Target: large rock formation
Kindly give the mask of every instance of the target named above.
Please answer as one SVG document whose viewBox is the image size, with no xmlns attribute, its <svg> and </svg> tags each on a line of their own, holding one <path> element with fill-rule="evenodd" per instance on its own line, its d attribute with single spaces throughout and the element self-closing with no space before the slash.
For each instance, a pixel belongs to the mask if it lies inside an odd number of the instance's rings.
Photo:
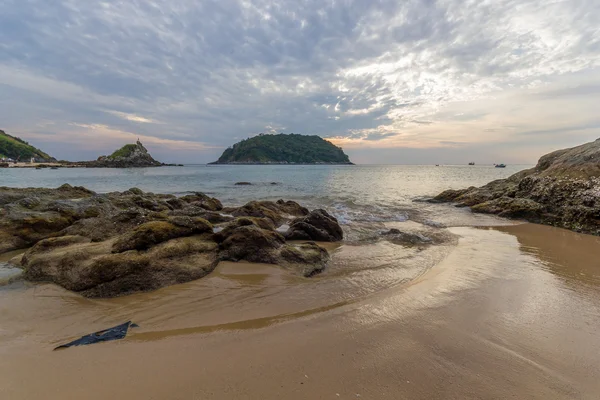
<svg viewBox="0 0 600 400">
<path fill-rule="evenodd" d="M 220 260 L 274 263 L 308 277 L 320 272 L 326 267 L 329 257 L 327 251 L 313 242 L 303 243 L 287 243 L 283 235 L 275 229 L 282 224 L 292 224 L 294 217 L 310 218 L 313 214 L 295 202 L 280 200 L 276 202 L 251 202 L 239 208 L 228 209 L 226 215 L 220 201 L 199 192 L 181 197 L 148 193 L 135 188 L 122 192 L 98 194 L 81 187 L 64 185 L 57 189 L 24 189 L 0 188 L 0 254 L 17 249 L 30 247 L 20 261 L 26 279 L 33 281 L 50 281 L 88 297 L 111 297 L 139 291 L 153 290 L 164 286 L 200 278 L 211 272 Z M 335 226 L 327 225 L 330 232 L 342 232 L 336 221 Z"/>
<path fill-rule="evenodd" d="M 453 202 L 460 206 L 468 206 L 475 212 L 498 214 L 503 217 L 523 219 L 533 222 L 547 224 L 596 235 L 600 235 L 600 138 L 596 141 L 568 149 L 559 150 L 541 157 L 536 167 L 517 173 L 506 179 L 494 181 L 480 188 L 472 187 L 461 190 L 448 190 L 435 197 L 432 202 Z"/>
</svg>

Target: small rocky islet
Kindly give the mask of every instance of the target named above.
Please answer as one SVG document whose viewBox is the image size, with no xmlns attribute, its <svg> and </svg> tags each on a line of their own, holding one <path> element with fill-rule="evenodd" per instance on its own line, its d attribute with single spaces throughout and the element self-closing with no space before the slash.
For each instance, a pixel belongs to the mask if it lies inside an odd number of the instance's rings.
<svg viewBox="0 0 600 400">
<path fill-rule="evenodd" d="M 587 234 L 600 235 L 600 138 L 595 141 L 571 148 L 559 150 L 542 156 L 534 168 L 518 172 L 506 179 L 497 180 L 479 188 L 473 187 L 460 190 L 447 190 L 434 197 L 431 202 L 440 203 L 451 202 L 460 207 L 469 207 L 473 212 L 495 214 L 502 217 L 526 220 L 532 222 L 560 227 Z"/>
<path fill-rule="evenodd" d="M 24 279 L 36 282 L 51 282 L 87 297 L 114 297 L 198 279 L 210 273 L 220 261 L 242 261 L 277 264 L 307 278 L 323 271 L 330 258 L 329 252 L 314 241 L 342 241 L 343 232 L 336 219 L 324 210 L 309 210 L 293 201 L 252 201 L 240 207 L 224 207 L 219 200 L 198 192 L 179 197 L 172 195 L 148 193 L 136 188 L 121 192 L 98 194 L 82 187 L 74 187 L 66 184 L 56 189 L 32 188 L 0 188 L 0 254 L 18 249 L 29 249 L 11 262 L 22 268 Z"/>
</svg>

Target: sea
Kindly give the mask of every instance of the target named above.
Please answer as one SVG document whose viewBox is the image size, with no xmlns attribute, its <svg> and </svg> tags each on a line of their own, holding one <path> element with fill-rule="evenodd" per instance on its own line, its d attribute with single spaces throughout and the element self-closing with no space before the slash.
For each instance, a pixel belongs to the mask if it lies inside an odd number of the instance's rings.
<svg viewBox="0 0 600 400">
<path fill-rule="evenodd" d="M 462 225 L 470 222 L 460 221 L 464 217 L 471 222 L 470 213 L 465 210 L 457 211 L 446 205 L 434 205 L 421 201 L 448 189 L 456 189 L 483 185 L 493 180 L 505 178 L 523 169 L 531 167 L 527 165 L 509 165 L 505 168 L 496 168 L 492 165 L 445 165 L 441 166 L 423 165 L 342 165 L 338 166 L 308 165 L 295 166 L 283 165 L 246 165 L 242 166 L 224 165 L 188 165 L 181 167 L 114 169 L 90 169 L 80 168 L 51 170 L 47 169 L 0 169 L 0 186 L 17 187 L 39 187 L 54 188 L 66 183 L 76 186 L 82 186 L 99 193 L 122 191 L 136 187 L 148 192 L 182 195 L 192 192 L 203 192 L 219 199 L 226 205 L 237 206 L 252 200 L 294 200 L 310 208 L 324 208 L 339 219 L 341 225 L 364 221 L 377 222 L 415 220 L 450 225 Z M 248 182 L 252 185 L 236 185 L 237 182 Z"/>
</svg>

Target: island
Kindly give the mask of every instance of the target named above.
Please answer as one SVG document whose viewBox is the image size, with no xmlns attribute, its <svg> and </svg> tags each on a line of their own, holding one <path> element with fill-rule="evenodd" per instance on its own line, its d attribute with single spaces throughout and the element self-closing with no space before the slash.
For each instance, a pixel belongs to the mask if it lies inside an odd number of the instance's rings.
<svg viewBox="0 0 600 400">
<path fill-rule="evenodd" d="M 78 166 L 89 168 L 133 168 L 156 167 L 167 165 L 154 159 L 139 140 L 134 144 L 127 144 L 115 151 L 109 156 L 100 156 L 96 161 L 88 161 L 73 163 L 67 163 Z"/>
<path fill-rule="evenodd" d="M 8 134 L 1 130 L 0 131 L 0 166 L 4 167 L 8 167 L 10 163 L 27 162 L 32 162 L 55 163 L 56 159 L 44 152 L 32 146 L 27 142 L 17 137 Z"/>
<path fill-rule="evenodd" d="M 208 164 L 255 164 L 259 165 L 280 164 L 318 164 L 341 165 L 354 165 L 341 148 L 316 135 L 284 134 L 262 134 L 243 140 L 226 149 L 218 160 Z"/>
</svg>

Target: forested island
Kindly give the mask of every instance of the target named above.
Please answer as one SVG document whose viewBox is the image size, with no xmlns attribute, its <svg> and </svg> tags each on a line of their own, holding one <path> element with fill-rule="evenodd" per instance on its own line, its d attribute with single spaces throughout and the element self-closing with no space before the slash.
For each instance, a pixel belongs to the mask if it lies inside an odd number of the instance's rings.
<svg viewBox="0 0 600 400">
<path fill-rule="evenodd" d="M 260 134 L 254 137 L 243 140 L 226 149 L 218 160 L 209 164 L 347 164 L 351 165 L 352 163 L 342 149 L 316 135 L 284 134 Z"/>
</svg>

